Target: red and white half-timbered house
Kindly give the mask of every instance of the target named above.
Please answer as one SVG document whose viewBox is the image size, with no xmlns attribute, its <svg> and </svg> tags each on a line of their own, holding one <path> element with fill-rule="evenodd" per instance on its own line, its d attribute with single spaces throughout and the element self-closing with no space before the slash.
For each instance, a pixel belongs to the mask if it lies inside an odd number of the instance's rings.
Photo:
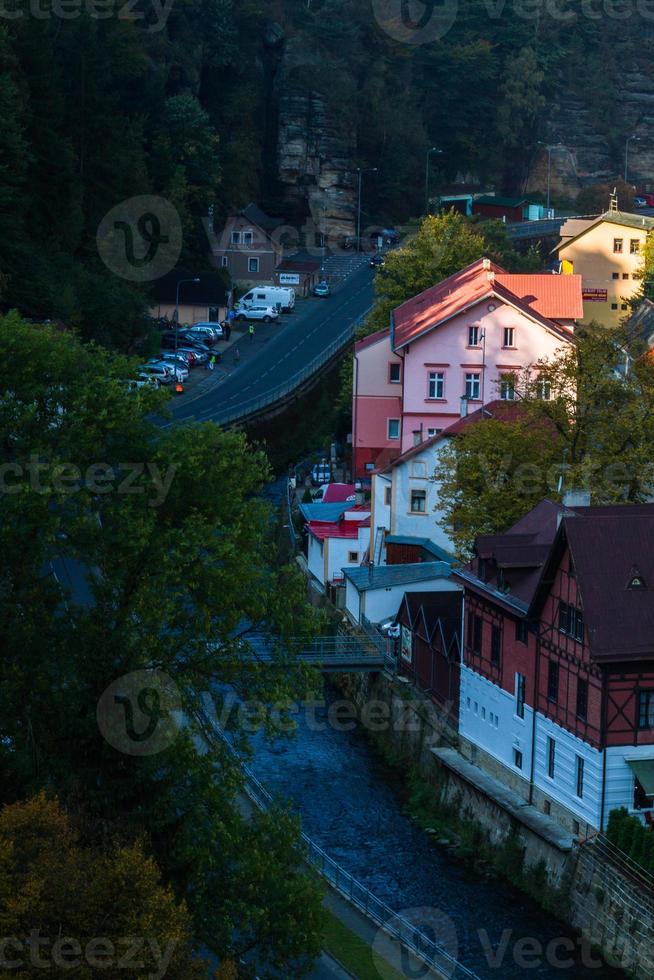
<svg viewBox="0 0 654 980">
<path fill-rule="evenodd" d="M 464 585 L 465 607 L 459 729 L 463 751 L 521 793 L 526 800 L 553 815 L 577 834 L 605 828 L 611 809 L 624 806 L 651 824 L 654 814 L 654 504 L 567 508 L 544 500 L 505 534 L 478 537 L 473 562 L 453 574 Z"/>
</svg>

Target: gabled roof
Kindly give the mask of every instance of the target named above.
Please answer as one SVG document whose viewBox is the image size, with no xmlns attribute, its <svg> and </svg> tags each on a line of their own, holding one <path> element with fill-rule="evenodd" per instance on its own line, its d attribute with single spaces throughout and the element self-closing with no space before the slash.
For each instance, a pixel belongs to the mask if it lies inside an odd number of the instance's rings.
<svg viewBox="0 0 654 980">
<path fill-rule="evenodd" d="M 433 592 L 407 591 L 404 596 L 399 614 L 405 609 L 410 629 L 429 643 L 436 637 L 440 638 L 443 651 L 446 655 L 454 648 L 459 649 L 460 634 L 462 593 L 458 592 Z"/>
<path fill-rule="evenodd" d="M 578 275 L 537 274 L 497 274 L 497 281 L 506 287 L 528 306 L 545 317 L 556 321 L 560 320 L 579 319 L 583 318 L 582 277 Z"/>
<path fill-rule="evenodd" d="M 311 520 L 306 525 L 307 531 L 318 540 L 323 540 L 327 538 L 356 539 L 360 528 L 370 526 L 370 508 L 358 505 L 348 507 L 340 516 L 337 521 Z"/>
<path fill-rule="evenodd" d="M 252 223 L 257 225 L 263 230 L 269 232 L 273 230 L 284 223 L 282 218 L 274 218 L 268 215 L 254 203 L 252 202 L 241 210 L 240 214 Z"/>
<path fill-rule="evenodd" d="M 177 297 L 177 287 L 180 280 L 187 280 L 180 288 L 179 299 L 180 305 L 187 305 L 208 306 L 212 305 L 221 306 L 225 305 L 227 298 L 227 288 L 224 274 L 219 271 L 198 272 L 176 269 L 160 277 L 151 284 L 151 294 L 156 302 L 175 302 Z M 187 281 L 198 278 L 200 282 Z"/>
<path fill-rule="evenodd" d="M 503 587 L 495 574 L 491 573 L 486 581 L 479 578 L 472 562 L 454 574 L 476 590 L 491 595 L 495 601 L 513 611 L 526 614 L 535 596 L 557 532 L 557 520 L 563 506 L 545 498 L 508 530 L 500 534 L 479 536 L 475 542 L 475 549 L 478 556 L 483 559 L 493 558 L 505 575 Z"/>
<path fill-rule="evenodd" d="M 377 565 L 343 568 L 344 577 L 351 581 L 359 592 L 429 581 L 439 578 L 448 578 L 451 573 L 451 566 L 444 562 L 415 563 L 394 565 Z"/>
<path fill-rule="evenodd" d="M 483 419 L 491 418 L 502 421 L 514 421 L 527 413 L 525 407 L 518 401 L 497 399 L 465 416 L 458 419 L 440 433 L 425 440 L 384 462 L 380 462 L 380 456 L 376 462 L 376 471 L 382 473 L 387 472 L 411 459 L 411 458 L 438 443 L 461 432 L 468 426 Z"/>
<path fill-rule="evenodd" d="M 444 561 L 450 564 L 455 564 L 457 560 L 456 557 L 445 549 L 439 546 L 429 538 L 405 535 L 387 534 L 384 540 L 386 544 L 392 544 L 419 547 L 430 554 L 436 559 L 440 561 Z"/>
<path fill-rule="evenodd" d="M 385 338 L 389 337 L 390 333 L 389 328 L 385 328 L 376 331 L 359 340 L 355 344 L 355 353 L 367 347 L 377 343 Z"/>
<path fill-rule="evenodd" d="M 563 518 L 559 532 L 560 545 L 567 543 L 571 554 L 582 606 L 587 639 L 593 659 L 604 661 L 654 658 L 654 504 L 627 505 L 604 507 L 579 507 Z M 559 562 L 563 549 L 561 545 L 552 552 L 552 566 Z M 643 587 L 629 587 L 634 578 L 638 578 Z M 554 567 L 550 567 L 547 582 L 551 577 Z"/>
<path fill-rule="evenodd" d="M 528 286 L 531 291 L 538 290 L 535 296 L 530 296 L 530 302 L 526 302 L 501 281 L 501 276 L 506 274 L 502 268 L 483 258 L 408 300 L 391 312 L 392 329 L 391 333 L 393 350 L 398 350 L 457 315 L 475 306 L 484 300 L 496 299 L 511 306 L 559 337 L 569 340 L 572 334 L 539 312 L 535 305 L 535 297 L 544 291 L 550 305 L 569 296 L 568 290 L 581 289 L 581 279 L 576 279 L 573 287 L 562 287 L 563 293 L 555 299 L 551 285 L 552 274 L 530 275 Z M 574 305 L 569 308 L 575 312 L 579 307 Z M 513 276 L 514 286 L 518 277 Z"/>
<path fill-rule="evenodd" d="M 351 508 L 351 503 L 343 500 L 342 502 L 330 503 L 319 502 L 299 505 L 299 510 L 306 521 L 319 521 L 325 523 L 332 523 L 338 521 L 343 513 L 347 510 Z"/>
<path fill-rule="evenodd" d="M 650 231 L 654 228 L 654 218 L 620 211 L 608 211 L 589 221 L 585 226 L 580 228 L 572 237 L 566 236 L 560 241 L 553 251 L 559 251 L 567 248 L 570 244 L 579 240 L 593 228 L 602 223 L 608 223 L 618 226 Z"/>
</svg>

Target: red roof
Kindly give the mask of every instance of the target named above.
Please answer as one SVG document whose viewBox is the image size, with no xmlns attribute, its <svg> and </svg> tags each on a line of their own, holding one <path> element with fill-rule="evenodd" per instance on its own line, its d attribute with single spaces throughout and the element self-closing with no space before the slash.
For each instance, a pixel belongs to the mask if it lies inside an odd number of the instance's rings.
<svg viewBox="0 0 654 980">
<path fill-rule="evenodd" d="M 322 503 L 329 503 L 344 502 L 355 498 L 355 486 L 352 484 L 338 483 L 329 483 L 322 499 Z"/>
<path fill-rule="evenodd" d="M 506 287 L 526 304 L 543 316 L 555 320 L 581 319 L 583 314 L 581 275 L 530 274 L 512 274 L 502 273 L 497 275 L 497 282 Z"/>
<path fill-rule="evenodd" d="M 510 275 L 488 259 L 481 259 L 436 285 L 427 289 L 399 306 L 392 312 L 393 328 L 393 345 L 395 350 L 406 345 L 437 326 L 485 299 L 496 298 L 513 306 L 551 331 L 568 338 L 569 334 L 538 308 L 555 309 L 561 319 L 574 319 L 581 315 L 581 278 L 577 276 L 558 277 L 551 274 L 531 275 Z M 552 285 L 551 279 L 575 280 L 572 284 Z M 512 289 L 506 284 L 505 279 L 511 280 Z"/>
<path fill-rule="evenodd" d="M 390 332 L 389 328 L 385 328 L 376 331 L 373 333 L 359 340 L 355 344 L 355 351 L 361 350 L 381 340 L 385 337 L 389 336 Z"/>
<path fill-rule="evenodd" d="M 526 414 L 526 408 L 521 402 L 496 399 L 471 413 L 458 419 L 440 433 L 421 442 L 402 453 L 382 460 L 383 453 L 376 459 L 376 469 L 382 472 L 404 462 L 412 457 L 446 438 L 457 434 L 469 425 L 484 419 L 491 418 L 502 421 L 514 421 Z M 392 450 L 385 450 L 382 452 L 395 452 Z"/>
<path fill-rule="evenodd" d="M 356 505 L 343 512 L 337 522 L 319 521 L 309 521 L 306 525 L 307 530 L 318 540 L 329 538 L 356 539 L 360 528 L 370 526 L 370 506 Z M 360 520 L 350 515 L 365 515 Z"/>
</svg>

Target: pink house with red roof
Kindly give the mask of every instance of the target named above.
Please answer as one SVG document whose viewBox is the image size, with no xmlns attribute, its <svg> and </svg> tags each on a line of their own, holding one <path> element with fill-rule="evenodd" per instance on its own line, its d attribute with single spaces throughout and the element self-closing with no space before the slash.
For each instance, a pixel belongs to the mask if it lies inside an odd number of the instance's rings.
<svg viewBox="0 0 654 980">
<path fill-rule="evenodd" d="M 546 274 L 509 274 L 486 258 L 480 260 L 400 305 L 391 314 L 391 326 L 356 344 L 353 386 L 353 464 L 356 477 L 364 476 L 406 450 L 439 433 L 461 417 L 463 398 L 466 412 L 499 399 L 512 400 L 516 395 L 511 379 L 573 340 L 575 322 L 583 315 L 581 277 Z"/>
</svg>

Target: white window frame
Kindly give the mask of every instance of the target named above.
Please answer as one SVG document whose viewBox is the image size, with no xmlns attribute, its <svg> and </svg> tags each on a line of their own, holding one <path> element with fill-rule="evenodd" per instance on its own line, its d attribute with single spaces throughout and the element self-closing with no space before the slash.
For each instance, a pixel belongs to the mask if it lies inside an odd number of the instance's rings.
<svg viewBox="0 0 654 980">
<path fill-rule="evenodd" d="M 221 266 L 226 269 L 229 265 L 229 259 L 227 255 L 223 255 L 221 258 Z"/>
<path fill-rule="evenodd" d="M 512 376 L 506 375 L 502 375 L 500 378 L 500 400 L 513 401 L 516 397 L 516 392 L 514 380 L 508 380 Z"/>
<path fill-rule="evenodd" d="M 445 373 L 441 371 L 430 371 L 428 374 L 428 399 L 440 400 L 444 399 L 444 395 Z"/>
<path fill-rule="evenodd" d="M 510 326 L 503 328 L 503 348 L 508 348 L 512 349 L 516 347 L 515 341 L 516 331 L 515 327 Z"/>
<path fill-rule="evenodd" d="M 241 245 L 241 231 L 231 231 L 231 244 L 236 245 Z"/>
<path fill-rule="evenodd" d="M 465 387 L 465 397 L 470 401 L 475 401 L 480 400 L 481 392 L 481 374 L 478 372 L 469 372 L 464 375 Z"/>
<path fill-rule="evenodd" d="M 401 420 L 398 418 L 387 418 L 387 439 L 390 441 L 396 441 L 400 439 L 401 435 Z M 397 426 L 397 435 L 391 435 L 391 424 L 396 422 Z"/>
<path fill-rule="evenodd" d="M 348 563 L 358 563 L 359 559 L 359 553 L 354 551 L 348 551 Z"/>
<path fill-rule="evenodd" d="M 480 346 L 479 341 L 480 329 L 479 325 L 469 325 L 467 329 L 468 329 L 468 341 L 467 346 L 470 347 L 475 347 L 475 348 Z"/>
<path fill-rule="evenodd" d="M 401 384 L 401 362 L 389 362 L 389 374 L 388 376 L 390 384 Z M 398 369 L 398 378 L 392 378 L 393 369 Z"/>
<path fill-rule="evenodd" d="M 253 245 L 253 233 L 251 229 L 247 231 L 243 231 L 242 236 L 242 241 L 244 245 Z"/>
<path fill-rule="evenodd" d="M 252 257 L 248 257 L 248 273 L 259 273 L 259 257 L 254 257 L 250 256 Z M 253 269 L 253 265 L 255 266 Z"/>
</svg>

